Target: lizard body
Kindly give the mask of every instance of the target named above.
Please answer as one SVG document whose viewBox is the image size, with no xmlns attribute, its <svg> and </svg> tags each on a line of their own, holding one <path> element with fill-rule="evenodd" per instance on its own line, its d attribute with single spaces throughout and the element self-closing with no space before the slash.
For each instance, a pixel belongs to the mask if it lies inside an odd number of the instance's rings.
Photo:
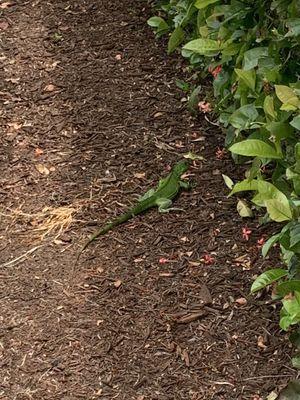
<svg viewBox="0 0 300 400">
<path fill-rule="evenodd" d="M 188 169 L 190 164 L 186 161 L 179 161 L 174 167 L 167 177 L 160 180 L 157 188 L 149 190 L 145 195 L 141 197 L 136 205 L 126 212 L 107 224 L 93 235 L 85 244 L 79 254 L 80 255 L 89 245 L 92 242 L 100 236 L 105 234 L 112 229 L 137 215 L 142 213 L 153 207 L 158 207 L 159 212 L 167 212 L 175 208 L 170 208 L 172 201 L 177 195 L 181 188 L 187 189 L 189 185 L 188 182 L 181 181 L 181 177 Z"/>
</svg>

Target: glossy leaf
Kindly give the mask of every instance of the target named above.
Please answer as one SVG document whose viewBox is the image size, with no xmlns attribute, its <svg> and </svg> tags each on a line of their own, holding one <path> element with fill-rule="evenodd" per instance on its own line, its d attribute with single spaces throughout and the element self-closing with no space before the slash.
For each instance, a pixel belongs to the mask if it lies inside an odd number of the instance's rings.
<svg viewBox="0 0 300 400">
<path fill-rule="evenodd" d="M 256 139 L 249 139 L 242 141 L 233 145 L 228 149 L 233 153 L 245 156 L 254 157 L 266 158 L 275 159 L 280 159 L 282 155 L 278 155 L 275 149 L 268 144 L 260 140 Z"/>
<path fill-rule="evenodd" d="M 229 189 L 232 189 L 234 185 L 234 183 L 231 179 L 231 178 L 226 175 L 222 174 L 223 179 L 226 185 Z"/>
<path fill-rule="evenodd" d="M 300 18 L 294 18 L 286 21 L 286 25 L 288 29 L 288 31 L 285 37 L 292 37 L 299 36 L 300 34 Z"/>
<path fill-rule="evenodd" d="M 267 47 L 256 47 L 254 48 L 249 50 L 245 52 L 244 57 L 244 70 L 250 70 L 258 66 L 259 60 L 263 58 L 268 57 L 269 53 L 269 51 Z"/>
<path fill-rule="evenodd" d="M 290 280 L 292 281 L 287 281 L 280 284 L 276 287 L 276 290 L 279 295 L 283 297 L 290 293 L 295 291 L 300 292 L 300 280 Z M 299 308 L 299 314 L 300 312 L 300 306 Z M 285 304 L 290 304 L 288 303 L 287 303 Z"/>
<path fill-rule="evenodd" d="M 298 130 L 300 130 L 300 115 L 299 115 L 295 117 L 294 117 L 292 121 L 291 120 L 290 125 L 297 129 Z"/>
<path fill-rule="evenodd" d="M 242 218 L 253 217 L 253 213 L 249 206 L 248 206 L 247 202 L 243 200 L 239 200 L 237 204 L 237 210 L 239 214 Z"/>
<path fill-rule="evenodd" d="M 209 39 L 205 39 L 199 38 L 201 39 L 196 39 L 189 42 L 183 47 L 183 49 L 192 51 L 199 54 L 204 55 L 208 55 L 217 54 L 220 50 L 221 48 L 218 42 L 214 40 Z"/>
<path fill-rule="evenodd" d="M 250 180 L 246 179 L 235 184 L 233 188 L 229 195 L 230 196 L 236 193 L 244 191 L 250 191 L 257 190 L 257 180 Z"/>
<path fill-rule="evenodd" d="M 242 80 L 246 85 L 248 87 L 252 90 L 254 91 L 255 89 L 256 77 L 256 73 L 254 69 L 250 70 L 246 70 L 238 69 L 237 68 L 234 70 L 240 80 Z"/>
<path fill-rule="evenodd" d="M 265 203 L 268 213 L 271 219 L 277 222 L 281 222 L 291 220 L 292 218 L 292 212 L 289 203 L 287 199 L 283 202 L 277 199 L 269 199 L 271 200 L 266 200 Z"/>
<path fill-rule="evenodd" d="M 300 381 L 298 380 L 293 380 L 288 383 L 288 384 L 279 394 L 279 396 L 277 400 L 299 400 L 300 398 Z"/>
<path fill-rule="evenodd" d="M 292 88 L 289 87 L 284 85 L 275 85 L 275 90 L 276 94 L 279 99 L 283 104 L 284 105 L 292 106 L 291 110 L 296 109 L 300 106 L 300 101 Z"/>
<path fill-rule="evenodd" d="M 262 248 L 262 253 L 263 257 L 267 257 L 266 256 L 270 250 L 275 244 L 277 242 L 281 235 L 281 233 L 279 233 L 274 235 L 266 241 Z"/>
<path fill-rule="evenodd" d="M 277 116 L 277 114 L 274 108 L 274 100 L 272 96 L 269 95 L 265 97 L 264 102 L 264 106 L 263 104 L 264 111 L 266 115 L 271 117 L 275 119 Z"/>
<path fill-rule="evenodd" d="M 203 9 L 207 7 L 208 5 L 213 4 L 218 2 L 220 0 L 196 0 L 195 4 L 194 5 L 195 7 L 199 9 Z"/>
<path fill-rule="evenodd" d="M 168 44 L 168 54 L 170 54 L 174 51 L 175 51 L 178 46 L 183 42 L 185 35 L 185 34 L 181 26 L 178 26 L 172 33 L 169 39 Z"/>
<path fill-rule="evenodd" d="M 276 281 L 286 276 L 287 274 L 287 270 L 278 268 L 279 269 L 275 269 L 269 270 L 263 273 L 256 278 L 251 287 L 251 293 L 254 293 L 262 289 Z"/>
<path fill-rule="evenodd" d="M 252 104 L 248 104 L 244 106 L 243 106 L 238 109 L 230 116 L 229 121 L 233 127 L 234 127 L 241 130 L 248 129 L 249 129 L 252 122 L 256 121 L 257 117 L 258 117 L 258 113 L 254 105 Z"/>
</svg>

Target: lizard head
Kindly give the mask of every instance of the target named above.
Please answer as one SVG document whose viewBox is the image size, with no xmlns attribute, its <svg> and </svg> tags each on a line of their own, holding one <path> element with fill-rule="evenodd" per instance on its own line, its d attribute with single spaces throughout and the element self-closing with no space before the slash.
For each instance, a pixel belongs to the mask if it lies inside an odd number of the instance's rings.
<svg viewBox="0 0 300 400">
<path fill-rule="evenodd" d="M 176 164 L 175 165 L 173 171 L 179 179 L 189 168 L 189 162 L 185 160 L 181 161 Z"/>
</svg>

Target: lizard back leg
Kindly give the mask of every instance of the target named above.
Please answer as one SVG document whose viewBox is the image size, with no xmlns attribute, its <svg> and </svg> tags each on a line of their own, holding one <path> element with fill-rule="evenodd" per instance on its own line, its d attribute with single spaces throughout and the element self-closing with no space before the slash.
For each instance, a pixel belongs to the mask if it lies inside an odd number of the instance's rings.
<svg viewBox="0 0 300 400">
<path fill-rule="evenodd" d="M 157 199 L 156 203 L 158 207 L 158 211 L 161 213 L 166 213 L 174 210 L 183 211 L 182 209 L 173 207 L 169 207 L 172 205 L 172 201 L 170 199 L 164 198 L 159 198 L 161 199 Z"/>
</svg>

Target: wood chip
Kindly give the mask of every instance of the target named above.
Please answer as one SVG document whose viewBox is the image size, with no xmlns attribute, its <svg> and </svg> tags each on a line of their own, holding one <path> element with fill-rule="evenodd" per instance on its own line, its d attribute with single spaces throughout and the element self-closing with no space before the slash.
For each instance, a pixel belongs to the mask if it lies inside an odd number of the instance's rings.
<svg viewBox="0 0 300 400">
<path fill-rule="evenodd" d="M 200 310 L 200 311 L 192 313 L 187 314 L 177 319 L 176 322 L 180 324 L 184 324 L 192 322 L 198 319 L 207 315 L 209 313 L 205 310 Z"/>
<path fill-rule="evenodd" d="M 118 288 L 122 285 L 122 281 L 120 280 L 118 280 L 114 282 L 114 286 L 117 288 Z"/>
</svg>

